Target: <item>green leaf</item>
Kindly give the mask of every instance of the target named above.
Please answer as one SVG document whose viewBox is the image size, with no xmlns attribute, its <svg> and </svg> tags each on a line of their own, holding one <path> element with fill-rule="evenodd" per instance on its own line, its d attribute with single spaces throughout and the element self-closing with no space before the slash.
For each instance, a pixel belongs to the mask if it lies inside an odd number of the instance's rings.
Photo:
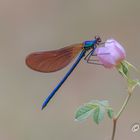
<svg viewBox="0 0 140 140">
<path fill-rule="evenodd" d="M 112 108 L 108 108 L 107 111 L 107 113 L 110 119 L 112 119 L 114 115 L 114 112 Z"/>
<path fill-rule="evenodd" d="M 129 79 L 131 78 L 129 76 L 130 68 L 136 69 L 134 70 L 139 71 L 135 68 L 137 67 L 135 67 L 130 63 L 127 61 L 126 60 L 122 61 L 119 65 L 116 66 L 118 67 L 116 67 L 120 74 L 128 80 Z"/>
<path fill-rule="evenodd" d="M 93 118 L 96 124 L 99 124 L 103 119 L 105 114 L 105 110 L 106 111 L 104 107 L 99 105 L 94 111 L 93 116 Z"/>
<path fill-rule="evenodd" d="M 137 80 L 137 85 L 140 86 L 140 80 Z"/>
<path fill-rule="evenodd" d="M 128 63 L 121 62 L 117 67 L 117 69 L 122 76 L 126 78 L 128 78 L 129 68 L 127 64 Z"/>
<path fill-rule="evenodd" d="M 93 120 L 94 120 L 96 124 L 98 124 L 103 120 L 106 110 L 110 118 L 114 117 L 113 116 L 113 109 L 109 106 L 109 102 L 106 100 L 100 100 L 102 101 L 96 100 L 92 100 L 91 102 L 87 103 L 80 107 L 79 108 L 76 113 L 75 118 L 78 121 L 84 120 L 88 118 L 88 117 L 92 115 L 93 116 Z"/>
<path fill-rule="evenodd" d="M 134 90 L 137 85 L 140 86 L 140 80 L 135 79 L 137 80 L 128 79 L 128 90 L 131 92 Z"/>
<path fill-rule="evenodd" d="M 137 72 L 137 68 L 135 66 L 128 62 L 129 61 L 124 60 L 123 62 L 127 64 L 128 66 L 128 68 L 132 68 L 136 70 Z"/>
<path fill-rule="evenodd" d="M 94 113 L 93 112 L 96 108 L 98 106 L 90 103 L 88 103 L 80 107 L 79 108 L 76 113 L 75 118 L 77 121 L 85 120 L 87 118 L 92 114 L 90 113 Z"/>
<path fill-rule="evenodd" d="M 127 76 L 128 76 L 129 68 L 128 64 L 123 61 L 122 63 L 122 67 L 123 73 Z"/>
</svg>

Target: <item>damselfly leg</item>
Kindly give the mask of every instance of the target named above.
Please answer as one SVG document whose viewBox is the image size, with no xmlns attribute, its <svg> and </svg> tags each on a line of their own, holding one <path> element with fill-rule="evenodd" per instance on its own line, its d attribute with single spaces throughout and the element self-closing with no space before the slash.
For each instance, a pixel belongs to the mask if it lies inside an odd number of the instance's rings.
<svg viewBox="0 0 140 140">
<path fill-rule="evenodd" d="M 100 63 L 98 59 L 93 59 L 93 57 L 96 57 L 98 55 L 108 55 L 110 53 L 106 53 L 96 54 L 95 51 L 96 48 L 92 50 L 85 56 L 84 60 L 86 60 L 88 64 L 94 64 L 98 65 L 102 65 L 104 64 Z"/>
</svg>

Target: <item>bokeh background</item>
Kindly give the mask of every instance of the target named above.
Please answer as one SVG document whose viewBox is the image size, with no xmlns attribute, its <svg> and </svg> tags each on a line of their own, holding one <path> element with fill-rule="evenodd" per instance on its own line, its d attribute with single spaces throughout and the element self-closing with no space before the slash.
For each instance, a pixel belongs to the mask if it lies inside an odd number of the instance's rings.
<svg viewBox="0 0 140 140">
<path fill-rule="evenodd" d="M 118 111 L 126 96 L 126 86 L 125 82 L 117 72 L 116 70 L 109 70 L 99 66 L 86 64 L 86 62 L 82 61 L 71 75 L 45 110 L 41 111 L 41 105 L 45 98 L 52 91 L 55 86 L 68 70 L 71 64 L 62 70 L 52 74 L 46 74 L 33 71 L 25 65 L 25 59 L 28 54 L 34 51 L 59 49 L 59 48 L 75 43 L 83 42 L 84 40 L 93 39 L 95 35 L 100 35 L 104 41 L 105 40 L 111 37 L 116 39 L 124 46 L 127 53 L 127 60 L 140 69 L 140 1 L 136 0 L 103 0 L 41 0 L 1 0 L 0 3 L 0 140 L 56 140 L 83 140 L 87 139 L 102 140 L 110 140 L 112 129 L 112 122 L 106 116 L 104 121 L 98 126 L 94 123 L 91 118 L 84 122 L 80 123 L 74 121 L 74 115 L 76 110 L 80 105 L 93 99 L 107 99 L 116 111 Z M 118 123 L 116 135 L 116 140 L 120 140 L 124 139 L 131 140 L 140 140 L 140 130 L 134 133 L 131 130 L 131 126 L 135 123 L 140 123 L 140 112 L 139 108 L 140 104 L 140 89 L 137 88 L 133 96 L 126 109 L 123 113 Z M 139 73 L 136 76 L 140 78 Z"/>
</svg>

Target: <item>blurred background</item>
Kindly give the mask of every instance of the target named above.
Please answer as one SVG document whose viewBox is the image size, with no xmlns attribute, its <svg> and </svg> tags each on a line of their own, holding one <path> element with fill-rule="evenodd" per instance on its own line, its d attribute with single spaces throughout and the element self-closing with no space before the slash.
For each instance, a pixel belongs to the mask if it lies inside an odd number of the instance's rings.
<svg viewBox="0 0 140 140">
<path fill-rule="evenodd" d="M 74 121 L 75 110 L 84 103 L 94 99 L 102 100 L 103 99 L 109 100 L 112 107 L 117 111 L 119 110 L 127 94 L 125 81 L 121 77 L 116 70 L 109 70 L 97 65 L 89 65 L 82 61 L 78 66 L 59 91 L 55 97 L 45 109 L 41 112 L 41 106 L 44 100 L 49 94 L 71 66 L 71 64 L 62 70 L 51 74 L 48 74 L 36 72 L 28 68 L 25 64 L 25 59 L 28 54 L 35 51 L 49 50 L 58 49 L 71 44 L 82 42 L 85 40 L 93 39 L 95 35 L 100 35 L 104 41 L 109 38 L 114 38 L 120 42 L 125 48 L 127 55 L 127 60 L 140 69 L 140 44 L 139 46 L 140 38 L 140 1 L 136 0 L 132 1 L 133 0 L 105 0 L 47 0 L 1 0 L 0 3 L 0 83 L 0 140 L 36 140 L 40 139 L 44 140 L 83 140 L 87 139 L 102 140 L 110 140 L 112 129 L 112 121 L 105 117 L 105 119 L 100 125 L 96 125 L 91 118 L 84 122 L 80 123 Z M 140 130 L 134 133 L 131 130 L 131 126 L 135 123 L 140 123 L 140 113 L 139 109 L 140 89 L 137 87 L 126 109 L 123 113 L 118 122 L 116 136 L 116 140 L 126 139 L 129 140 L 140 140 Z M 137 78 L 140 78 L 139 73 L 138 74 Z"/>
</svg>

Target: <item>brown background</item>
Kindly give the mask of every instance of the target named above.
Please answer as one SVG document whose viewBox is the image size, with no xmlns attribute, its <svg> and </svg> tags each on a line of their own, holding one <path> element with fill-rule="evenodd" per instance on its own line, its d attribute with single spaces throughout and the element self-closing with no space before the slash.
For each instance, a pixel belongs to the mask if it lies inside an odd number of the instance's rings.
<svg viewBox="0 0 140 140">
<path fill-rule="evenodd" d="M 126 94 L 126 84 L 115 70 L 109 70 L 99 66 L 86 64 L 83 60 L 81 63 L 66 82 L 49 105 L 44 111 L 39 110 L 43 101 L 48 94 L 52 91 L 55 86 L 67 71 L 70 66 L 58 72 L 51 74 L 38 73 L 27 68 L 24 62 L 27 54 L 33 51 L 46 50 L 50 50 L 60 48 L 70 44 L 81 42 L 88 39 L 93 39 L 96 34 L 100 35 L 105 40 L 112 37 L 119 41 L 125 48 L 127 55 L 127 60 L 140 69 L 140 2 L 137 0 L 103 0 L 41 0 L 1 0 L 0 3 L 0 139 L 3 140 L 82 140 L 91 139 L 98 140 L 110 140 L 112 128 L 112 123 L 106 116 L 104 121 L 98 126 L 94 123 L 93 123 L 91 118 L 84 122 L 80 123 L 74 121 L 74 115 L 76 110 L 80 105 L 93 99 L 107 99 L 116 111 L 119 109 L 125 98 Z M 123 113 L 118 123 L 118 127 L 116 135 L 116 140 L 140 140 L 140 130 L 132 134 L 131 127 L 134 123 L 140 123 L 140 113 L 139 109 L 140 103 L 140 89 L 137 88 L 125 111 Z M 139 73 L 136 76 L 140 78 Z"/>
</svg>

